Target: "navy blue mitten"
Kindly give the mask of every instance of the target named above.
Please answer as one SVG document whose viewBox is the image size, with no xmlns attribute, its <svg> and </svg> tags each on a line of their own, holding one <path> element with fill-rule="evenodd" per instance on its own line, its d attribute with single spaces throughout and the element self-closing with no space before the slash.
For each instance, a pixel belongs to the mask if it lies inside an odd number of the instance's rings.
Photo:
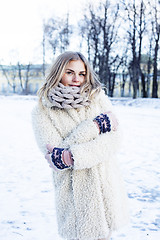
<svg viewBox="0 0 160 240">
<path fill-rule="evenodd" d="M 66 165 L 63 160 L 62 155 L 63 151 L 67 149 L 63 148 L 54 148 L 52 153 L 51 158 L 53 163 L 58 169 L 62 170 L 70 167 L 71 166 Z"/>
<path fill-rule="evenodd" d="M 100 130 L 100 134 L 103 133 L 110 132 L 111 130 L 111 125 L 109 117 L 108 118 L 107 114 L 101 114 L 99 115 L 93 120 L 96 121 L 98 125 Z"/>
</svg>

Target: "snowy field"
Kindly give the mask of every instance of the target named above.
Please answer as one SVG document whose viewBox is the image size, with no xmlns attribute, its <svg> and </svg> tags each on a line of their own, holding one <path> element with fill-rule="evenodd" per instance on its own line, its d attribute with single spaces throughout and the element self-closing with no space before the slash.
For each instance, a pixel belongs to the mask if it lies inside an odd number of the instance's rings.
<svg viewBox="0 0 160 240">
<path fill-rule="evenodd" d="M 33 107 L 36 103 L 36 98 L 32 97 L 14 96 L 10 97 L 0 96 L 0 110 L 1 114 L 0 121 L 0 220 L 0 240 L 62 240 L 58 235 L 54 203 L 54 191 L 53 191 L 51 170 L 36 144 L 32 130 L 30 113 Z M 130 224 L 112 235 L 112 240 L 160 240 L 160 99 L 142 99 L 134 100 L 125 98 L 120 100 L 116 98 L 112 100 L 123 128 L 124 136 L 121 150 L 118 156 L 129 197 L 130 215 Z"/>
</svg>

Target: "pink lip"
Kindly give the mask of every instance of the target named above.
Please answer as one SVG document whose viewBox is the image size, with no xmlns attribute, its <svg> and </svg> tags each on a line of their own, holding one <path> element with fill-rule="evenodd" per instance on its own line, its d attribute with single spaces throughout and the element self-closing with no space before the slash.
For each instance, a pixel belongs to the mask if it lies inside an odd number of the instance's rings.
<svg viewBox="0 0 160 240">
<path fill-rule="evenodd" d="M 79 85 L 70 85 L 68 86 L 75 87 L 79 87 Z"/>
</svg>

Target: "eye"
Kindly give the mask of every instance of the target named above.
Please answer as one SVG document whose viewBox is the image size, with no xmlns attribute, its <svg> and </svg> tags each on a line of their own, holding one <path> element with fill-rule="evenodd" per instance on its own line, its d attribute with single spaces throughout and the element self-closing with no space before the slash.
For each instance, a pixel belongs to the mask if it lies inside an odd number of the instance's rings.
<svg viewBox="0 0 160 240">
<path fill-rule="evenodd" d="M 85 77 L 87 75 L 85 73 L 81 73 L 78 75 Z"/>
<path fill-rule="evenodd" d="M 70 71 L 67 71 L 66 74 L 68 75 L 72 75 L 74 73 Z"/>
</svg>

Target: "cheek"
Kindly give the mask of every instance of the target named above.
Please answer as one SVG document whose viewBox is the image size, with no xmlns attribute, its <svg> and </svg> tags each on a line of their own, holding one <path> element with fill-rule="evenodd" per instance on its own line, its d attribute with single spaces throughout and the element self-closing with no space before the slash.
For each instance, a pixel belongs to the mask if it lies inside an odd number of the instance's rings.
<svg viewBox="0 0 160 240">
<path fill-rule="evenodd" d="M 82 83 L 86 82 L 86 78 L 85 77 L 81 79 L 81 83 Z"/>
<path fill-rule="evenodd" d="M 63 85 L 67 85 L 70 81 L 70 78 L 68 76 L 67 77 L 65 73 L 62 78 L 61 82 Z"/>
</svg>

